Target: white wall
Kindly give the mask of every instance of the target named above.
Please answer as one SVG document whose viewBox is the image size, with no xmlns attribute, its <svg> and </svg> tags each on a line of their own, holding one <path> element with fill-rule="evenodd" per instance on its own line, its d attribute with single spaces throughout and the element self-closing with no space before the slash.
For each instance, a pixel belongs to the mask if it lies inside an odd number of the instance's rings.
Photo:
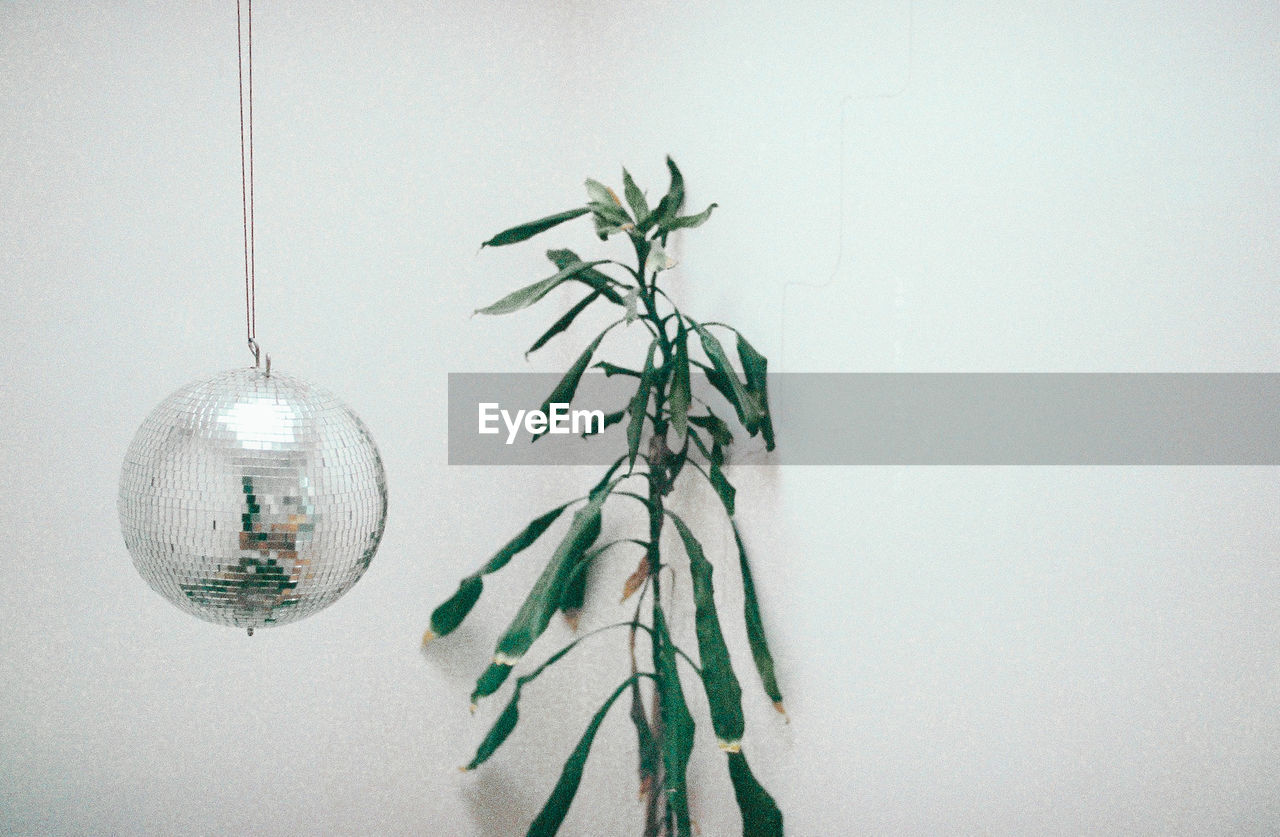
<svg viewBox="0 0 1280 837">
<path fill-rule="evenodd" d="M 538 563 L 531 553 L 494 581 L 468 626 L 424 656 L 416 647 L 431 607 L 530 516 L 580 491 L 590 472 L 446 467 L 445 373 L 514 370 L 548 314 L 469 320 L 471 309 L 544 272 L 539 245 L 476 254 L 477 243 L 507 224 L 578 203 L 585 175 L 616 181 L 622 164 L 660 193 L 670 152 L 688 175 L 692 204 L 721 203 L 712 223 L 685 238 L 674 283 L 690 310 L 738 323 L 781 371 L 1275 371 L 1280 352 L 1277 231 L 1280 227 L 1280 18 L 1275 4 L 1006 4 L 905 2 L 748 4 L 258 2 L 255 24 L 259 335 L 277 365 L 341 394 L 369 423 L 386 461 L 392 500 L 386 539 L 366 578 L 340 603 L 301 623 L 247 637 L 182 616 L 136 577 L 118 533 L 114 504 L 119 462 L 136 426 L 160 398 L 189 380 L 243 363 L 234 4 L 9 0 L 0 7 L 0 332 L 4 558 L 0 562 L 0 830 L 6 833 L 521 834 L 621 661 L 619 639 L 606 639 L 537 684 L 518 733 L 481 772 L 457 775 L 498 704 L 467 715 L 469 685 Z M 1273 833 L 1280 828 L 1280 533 L 1275 469 L 801 468 L 734 475 L 793 723 L 775 717 L 742 655 L 752 764 L 785 810 L 790 833 Z M 621 711 L 608 721 L 564 834 L 634 834 L 638 815 L 628 725 Z M 738 829 L 722 761 L 705 739 L 693 764 L 695 812 L 707 836 Z M 528 368 L 554 370 L 572 356 L 568 341 Z M 739 606 L 721 550 L 724 613 Z M 601 603 L 630 569 L 622 559 L 602 584 Z M 584 627 L 617 618 L 604 603 L 585 614 Z"/>
</svg>

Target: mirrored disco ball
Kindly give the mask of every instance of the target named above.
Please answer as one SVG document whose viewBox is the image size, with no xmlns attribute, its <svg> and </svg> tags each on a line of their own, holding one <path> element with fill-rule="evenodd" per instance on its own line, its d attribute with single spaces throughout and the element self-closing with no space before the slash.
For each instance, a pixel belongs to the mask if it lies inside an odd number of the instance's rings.
<svg viewBox="0 0 1280 837">
<path fill-rule="evenodd" d="M 150 586 L 182 610 L 207 621 L 249 629 L 299 620 L 337 600 L 357 582 L 371 562 L 384 531 L 387 503 L 386 477 L 377 448 L 361 420 L 333 396 L 287 375 L 250 368 L 230 371 L 180 389 L 161 403 L 142 424 L 127 453 L 120 482 L 118 507 L 125 543 L 140 574 Z"/>
</svg>

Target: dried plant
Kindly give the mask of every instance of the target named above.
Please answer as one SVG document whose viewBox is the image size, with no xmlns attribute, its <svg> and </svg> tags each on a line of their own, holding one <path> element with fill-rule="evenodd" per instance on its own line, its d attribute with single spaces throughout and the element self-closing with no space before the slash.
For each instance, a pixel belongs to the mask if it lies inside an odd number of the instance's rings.
<svg viewBox="0 0 1280 837">
<path fill-rule="evenodd" d="M 773 450 L 774 436 L 766 389 L 766 360 L 737 330 L 722 323 L 698 322 L 681 311 L 658 283 L 672 262 L 664 250 L 670 234 L 706 223 L 716 204 L 695 215 L 680 215 L 685 193 L 681 172 L 669 158 L 670 188 L 652 210 L 627 171 L 623 170 L 624 203 L 611 188 L 587 179 L 588 204 L 505 230 L 483 244 L 502 247 L 524 241 L 565 222 L 590 214 L 600 240 L 624 233 L 634 250 L 635 265 L 606 259 L 585 262 L 567 249 L 546 252 L 558 271 L 478 311 L 492 316 L 529 308 L 563 283 L 580 282 L 589 292 L 549 327 L 528 350 L 534 352 L 568 328 L 577 316 L 599 300 L 619 307 L 623 314 L 593 339 L 542 405 L 569 404 L 607 334 L 617 326 L 639 323 L 650 333 L 647 355 L 638 369 L 598 360 L 605 375 L 633 377 L 638 383 L 630 403 L 605 417 L 605 426 L 626 422 L 627 449 L 586 496 L 562 505 L 533 520 L 433 612 L 424 643 L 454 631 L 482 594 L 484 576 L 497 571 L 538 540 L 570 506 L 581 503 L 549 561 L 500 640 L 472 695 L 472 703 L 497 692 L 559 610 L 575 626 L 586 594 L 588 569 L 606 550 L 632 543 L 644 551 L 637 567 L 625 583 L 621 599 L 638 598 L 632 619 L 599 630 L 628 629 L 632 674 L 614 689 L 591 720 L 528 835 L 555 835 L 575 796 L 595 734 L 611 706 L 627 692 L 638 741 L 640 793 L 647 801 L 644 834 L 683 837 L 691 831 L 685 772 L 694 742 L 694 724 L 682 688 L 678 657 L 703 686 L 719 748 L 724 752 L 746 835 L 782 835 L 782 816 L 770 795 L 754 777 L 741 747 L 744 724 L 741 689 L 723 636 L 713 590 L 713 568 L 691 527 L 663 504 L 681 474 L 697 473 L 716 490 L 733 528 L 744 589 L 746 635 L 764 690 L 780 713 L 784 710 L 763 628 L 745 548 L 733 517 L 735 490 L 723 474 L 724 449 L 734 441 L 731 429 L 691 388 L 691 378 L 698 370 L 731 407 L 742 427 Z M 698 663 L 674 643 L 663 602 L 661 534 L 669 518 L 687 553 L 694 605 Z M 479 767 L 499 748 L 517 725 L 522 691 L 590 634 L 575 640 L 517 679 L 508 702 L 465 770 Z M 648 530 L 645 538 L 624 538 L 600 543 L 603 507 L 613 497 L 641 503 L 648 512 Z M 735 369 L 716 332 L 734 335 L 742 373 Z M 649 667 L 638 664 L 636 635 L 648 637 Z M 651 711 L 646 712 L 641 684 L 652 681 Z M 647 484 L 644 494 L 625 488 L 632 479 Z M 641 617 L 646 596 L 650 604 L 648 621 Z"/>
</svg>

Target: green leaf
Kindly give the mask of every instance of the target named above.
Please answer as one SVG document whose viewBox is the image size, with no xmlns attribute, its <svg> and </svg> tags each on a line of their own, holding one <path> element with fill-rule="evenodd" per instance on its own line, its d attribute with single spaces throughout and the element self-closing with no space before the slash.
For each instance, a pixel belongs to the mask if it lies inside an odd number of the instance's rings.
<svg viewBox="0 0 1280 837">
<path fill-rule="evenodd" d="M 567 760 L 557 783 L 546 803 L 527 831 L 527 837 L 554 837 L 569 810 L 580 784 L 586 761 L 596 733 L 612 705 L 635 678 L 629 678 L 610 695 L 593 717 L 580 740 Z"/>
<path fill-rule="evenodd" d="M 588 178 L 585 182 L 589 203 L 616 204 L 616 198 L 610 189 L 594 179 Z"/>
<path fill-rule="evenodd" d="M 643 223 L 649 214 L 649 208 L 645 196 L 635 183 L 628 171 L 624 167 L 623 172 L 624 195 L 633 212 L 638 225 Z"/>
<path fill-rule="evenodd" d="M 549 511 L 530 522 L 525 529 L 500 549 L 484 566 L 480 572 L 484 574 L 490 574 L 505 567 L 512 557 L 533 544 L 551 525 L 571 503 L 566 503 Z"/>
<path fill-rule="evenodd" d="M 518 702 L 524 686 L 538 678 L 542 673 L 560 661 L 580 643 L 591 636 L 609 629 L 624 626 L 630 623 L 621 623 L 604 627 L 576 639 L 561 648 L 532 671 L 518 678 L 509 703 L 480 746 L 474 759 L 463 770 L 472 770 L 491 756 L 512 732 L 518 721 Z"/>
<path fill-rule="evenodd" d="M 461 623 L 477 601 L 483 589 L 482 576 L 500 570 L 517 554 L 535 542 L 570 504 L 566 503 L 544 514 L 530 522 L 523 530 L 506 544 L 479 570 L 461 581 L 457 592 L 448 600 L 436 608 L 431 615 L 429 631 L 423 642 L 449 634 Z"/>
<path fill-rule="evenodd" d="M 616 365 L 606 361 L 601 361 L 593 364 L 593 368 L 602 368 L 606 377 L 610 377 L 614 375 L 625 375 L 640 378 L 641 372 L 629 368 Z"/>
<path fill-rule="evenodd" d="M 511 665 L 520 659 L 533 643 L 545 630 L 562 599 L 565 586 L 574 567 L 585 552 L 593 545 L 601 530 L 601 509 L 609 491 L 601 491 L 576 512 L 568 530 L 496 647 L 494 663 Z"/>
<path fill-rule="evenodd" d="M 596 546 L 579 558 L 571 570 L 566 581 L 559 608 L 576 631 L 578 614 L 584 604 L 586 591 L 594 565 L 599 556 L 611 548 L 624 543 L 634 543 L 644 546 L 643 542 L 632 539 L 618 539 Z"/>
<path fill-rule="evenodd" d="M 589 208 L 601 219 L 613 225 L 626 225 L 631 223 L 631 218 L 622 207 L 612 202 L 599 202 L 593 201 L 589 203 Z"/>
<path fill-rule="evenodd" d="M 720 342 L 700 324 L 689 321 L 699 335 L 704 351 L 720 379 L 711 378 L 712 383 L 724 394 L 736 411 L 739 419 L 750 435 L 754 436 L 759 430 L 760 416 L 754 401 L 744 387 L 733 368 Z"/>
<path fill-rule="evenodd" d="M 598 426 L 594 421 L 590 423 L 588 429 L 580 435 L 584 438 L 592 435 L 596 435 L 614 424 L 619 423 L 626 415 L 626 408 L 605 415 L 602 429 L 597 430 Z"/>
<path fill-rule="evenodd" d="M 667 466 L 669 482 L 674 483 L 687 460 L 688 451 L 689 449 L 688 437 L 687 434 L 684 443 L 676 453 L 669 461 Z"/>
<path fill-rule="evenodd" d="M 659 342 L 655 339 L 650 345 L 648 354 L 636 392 L 629 406 L 630 418 L 627 430 L 628 444 L 628 470 L 633 469 L 638 452 L 653 382 L 655 352 Z"/>
<path fill-rule="evenodd" d="M 529 285 L 511 293 L 494 303 L 484 308 L 475 310 L 476 314 L 497 315 L 510 313 L 526 308 L 542 299 L 553 289 L 563 282 L 607 260 L 601 260 L 587 263 L 579 262 L 571 263 L 552 276 Z"/>
<path fill-rule="evenodd" d="M 564 594 L 561 598 L 561 611 L 572 627 L 577 629 L 577 615 L 586 601 L 586 578 L 589 574 L 591 563 L 583 562 L 576 569 L 564 587 Z"/>
<path fill-rule="evenodd" d="M 744 752 L 727 753 L 730 775 L 736 798 L 743 819 L 743 837 L 781 837 L 784 833 L 782 815 L 774 800 L 755 778 L 749 767 Z"/>
<path fill-rule="evenodd" d="M 606 240 L 609 234 L 631 224 L 631 218 L 622 207 L 615 194 L 607 187 L 592 179 L 587 179 L 585 183 L 589 198 L 588 207 L 592 211 L 597 235 L 602 240 Z"/>
<path fill-rule="evenodd" d="M 685 195 L 684 182 L 682 175 L 673 159 L 668 155 L 666 162 L 670 175 L 670 186 L 666 197 L 670 199 L 667 206 L 666 211 L 671 217 L 675 216 L 683 205 Z"/>
<path fill-rule="evenodd" d="M 709 704 L 712 723 L 720 748 L 729 753 L 739 748 L 744 728 L 744 722 L 741 705 L 741 689 L 733 670 L 728 650 L 720 626 L 714 598 L 713 567 L 706 558 L 700 543 L 682 519 L 674 514 L 668 513 L 679 533 L 689 558 L 695 609 L 695 628 L 698 641 L 701 667 L 701 677 Z"/>
<path fill-rule="evenodd" d="M 774 662 L 767 643 L 757 599 L 756 591 L 745 547 L 736 524 L 731 522 L 739 554 L 740 566 L 744 589 L 744 613 L 747 635 L 752 654 L 765 691 L 772 701 L 777 711 L 784 714 L 783 698 L 776 680 Z"/>
<path fill-rule="evenodd" d="M 659 228 L 668 232 L 678 229 L 685 228 L 694 228 L 703 224 L 711 216 L 712 210 L 716 208 L 719 204 L 713 203 L 701 213 L 690 216 L 675 217 L 664 223 L 660 223 Z"/>
<path fill-rule="evenodd" d="M 590 364 L 591 358 L 607 333 L 613 326 L 611 325 L 599 334 L 569 369 L 541 406 L 541 411 L 549 416 L 550 404 L 567 404 L 571 402 L 583 374 Z M 533 435 L 532 440 L 536 442 L 546 431 Z"/>
<path fill-rule="evenodd" d="M 702 453 L 709 463 L 720 462 L 724 459 L 719 446 L 715 444 L 714 439 L 712 449 L 708 449 L 700 434 L 696 431 L 691 431 L 689 436 L 693 441 L 696 446 Z"/>
<path fill-rule="evenodd" d="M 553 337 L 565 331 L 577 316 L 601 296 L 601 292 L 597 289 L 581 300 L 552 325 L 525 353 L 526 358 L 543 346 Z"/>
<path fill-rule="evenodd" d="M 480 698 L 486 697 L 497 691 L 505 681 L 512 668 L 510 664 L 495 662 L 491 662 L 479 678 L 471 696 L 473 708 Z"/>
<path fill-rule="evenodd" d="M 572 280 L 582 282 L 599 291 L 611 302 L 622 305 L 622 298 L 612 286 L 612 280 L 604 274 L 592 268 L 575 275 Z M 574 263 L 582 261 L 573 251 L 565 249 L 547 250 L 546 256 L 561 269 Z"/>
<path fill-rule="evenodd" d="M 681 320 L 675 343 L 674 369 L 668 403 L 672 427 L 676 433 L 676 438 L 683 438 L 687 429 L 688 411 L 691 399 L 688 349 L 687 344 L 687 332 Z"/>
<path fill-rule="evenodd" d="M 677 837 L 688 837 L 690 830 L 686 779 L 688 762 L 692 751 L 695 725 L 684 698 L 676 663 L 674 648 L 661 606 L 654 604 L 654 641 L 656 648 L 655 659 L 663 733 L 662 744 L 662 756 L 664 768 L 663 787 L 668 811 L 674 815 Z"/>
<path fill-rule="evenodd" d="M 774 432 L 770 415 L 767 388 L 767 359 L 753 348 L 739 332 L 737 338 L 737 351 L 746 376 L 746 388 L 760 414 L 760 428 L 768 450 L 772 451 L 775 446 Z"/>
<path fill-rule="evenodd" d="M 612 476 L 621 466 L 624 457 L 619 457 L 611 466 L 592 489 L 589 493 L 588 499 L 593 501 L 602 496 L 607 494 L 612 491 L 615 483 L 611 483 Z"/>
<path fill-rule="evenodd" d="M 727 446 L 733 443 L 733 437 L 727 424 L 709 409 L 706 416 L 688 416 L 688 422 L 707 430 L 711 435 L 714 442 L 722 446 Z"/>
<path fill-rule="evenodd" d="M 479 575 L 462 578 L 456 593 L 436 608 L 431 614 L 429 631 L 424 638 L 424 644 L 453 631 L 464 620 L 479 598 L 483 590 L 483 582 Z"/>
<path fill-rule="evenodd" d="M 684 184 L 682 175 L 673 160 L 668 156 L 666 161 L 671 177 L 669 189 L 646 221 L 645 229 L 654 224 L 661 226 L 676 218 L 684 199 Z M 662 237 L 665 244 L 665 232 Z"/>
<path fill-rule="evenodd" d="M 708 453 L 703 446 L 700 445 L 710 464 L 714 466 L 721 466 L 724 462 L 724 457 L 723 450 L 720 444 L 713 439 L 711 451 Z"/>
<path fill-rule="evenodd" d="M 597 236 L 602 240 L 606 240 L 609 234 L 632 226 L 631 220 L 622 208 L 612 203 L 603 203 L 592 201 L 589 205 L 593 215 Z"/>
<path fill-rule="evenodd" d="M 731 406 L 734 402 L 733 388 L 728 376 L 724 374 L 715 367 L 695 360 L 690 361 L 702 370 L 710 383 L 725 399 Z"/>
<path fill-rule="evenodd" d="M 474 757 L 463 769 L 467 771 L 473 770 L 482 764 L 504 743 L 516 726 L 519 718 L 518 703 L 521 691 L 521 687 L 518 683 L 508 703 L 479 746 Z"/>
<path fill-rule="evenodd" d="M 633 678 L 631 687 L 632 697 L 630 716 L 637 733 L 638 755 L 638 775 L 641 795 L 645 794 L 657 777 L 660 755 L 657 743 L 643 706 L 643 699 L 638 679 Z"/>
<path fill-rule="evenodd" d="M 712 485 L 720 497 L 728 515 L 732 517 L 735 512 L 735 503 L 736 489 L 726 478 L 721 468 L 722 458 L 718 444 L 713 447 L 713 453 L 709 470 L 709 478 Z"/>
<path fill-rule="evenodd" d="M 562 223 L 581 216 L 590 211 L 589 207 L 582 207 L 558 213 L 504 230 L 480 246 L 501 246 L 521 242 Z"/>
<path fill-rule="evenodd" d="M 571 569 L 564 587 L 559 605 L 560 610 L 572 628 L 576 630 L 580 612 L 585 602 L 586 592 L 593 559 L 602 549 L 598 547 L 589 553 L 581 557 Z"/>
</svg>

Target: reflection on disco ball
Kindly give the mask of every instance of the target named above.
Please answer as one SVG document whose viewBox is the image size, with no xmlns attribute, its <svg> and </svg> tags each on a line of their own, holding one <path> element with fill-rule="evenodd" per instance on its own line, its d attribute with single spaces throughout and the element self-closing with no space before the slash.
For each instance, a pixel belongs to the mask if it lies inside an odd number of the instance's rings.
<svg viewBox="0 0 1280 837">
<path fill-rule="evenodd" d="M 330 605 L 354 585 L 366 570 L 383 535 L 387 503 L 385 474 L 377 448 L 359 417 L 331 395 L 291 377 L 254 368 L 230 371 L 183 388 L 164 400 L 143 423 L 126 454 L 117 502 L 124 539 L 137 569 L 150 586 L 184 611 L 207 621 L 249 629 L 295 621 Z"/>
</svg>

